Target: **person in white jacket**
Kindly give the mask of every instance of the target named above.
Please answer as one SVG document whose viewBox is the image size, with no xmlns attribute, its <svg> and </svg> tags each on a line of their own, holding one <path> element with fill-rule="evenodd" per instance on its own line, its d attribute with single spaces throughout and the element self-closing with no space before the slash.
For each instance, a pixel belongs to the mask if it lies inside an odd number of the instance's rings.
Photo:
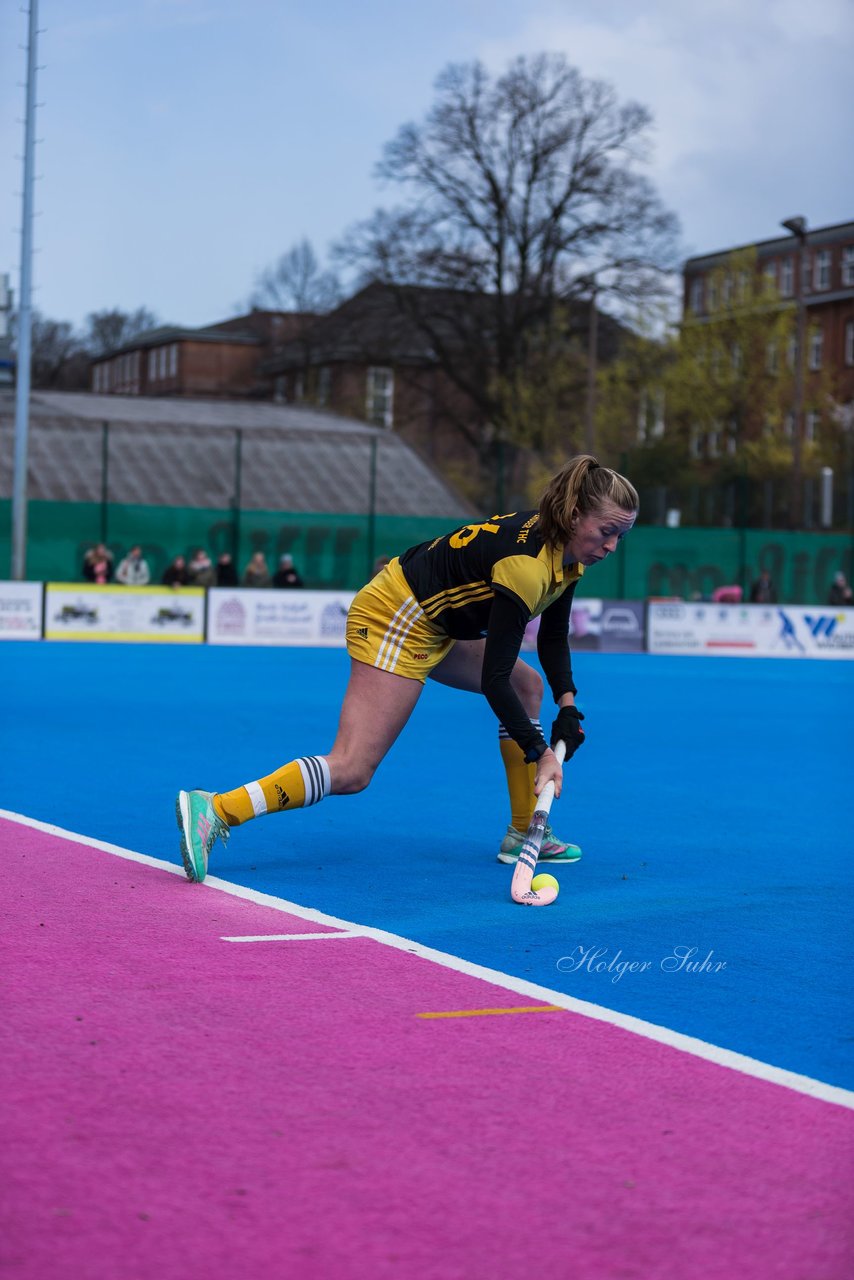
<svg viewBox="0 0 854 1280">
<path fill-rule="evenodd" d="M 150 571 L 148 563 L 142 556 L 142 551 L 139 545 L 132 546 L 128 553 L 121 561 L 116 572 L 116 581 L 124 585 L 133 586 L 144 586 L 150 583 Z"/>
</svg>

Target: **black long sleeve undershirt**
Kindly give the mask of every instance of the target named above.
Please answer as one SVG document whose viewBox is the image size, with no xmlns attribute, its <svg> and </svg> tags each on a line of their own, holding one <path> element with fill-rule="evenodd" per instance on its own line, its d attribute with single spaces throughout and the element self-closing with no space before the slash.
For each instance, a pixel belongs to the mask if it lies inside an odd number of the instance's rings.
<svg viewBox="0 0 854 1280">
<path fill-rule="evenodd" d="M 537 759 L 547 747 L 545 739 L 533 726 L 510 682 L 512 671 L 519 654 L 530 615 L 517 597 L 498 589 L 495 593 L 489 617 L 482 673 L 482 690 L 490 706 L 511 737 L 519 744 L 528 759 Z M 568 636 L 569 615 L 574 584 L 541 615 L 538 642 L 538 655 L 556 703 L 563 693 L 575 690 L 572 678 Z"/>
</svg>

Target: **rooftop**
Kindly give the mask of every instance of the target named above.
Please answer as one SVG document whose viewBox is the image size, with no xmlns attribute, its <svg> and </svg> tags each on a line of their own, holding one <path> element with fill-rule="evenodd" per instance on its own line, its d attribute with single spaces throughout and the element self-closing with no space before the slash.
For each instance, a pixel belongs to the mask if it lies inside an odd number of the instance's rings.
<svg viewBox="0 0 854 1280">
<path fill-rule="evenodd" d="M 240 454 L 240 506 L 244 509 L 290 512 L 363 513 L 369 509 L 374 459 L 377 514 L 468 516 L 472 511 L 427 462 L 392 433 L 331 413 L 266 402 L 172 399 L 41 391 L 31 395 L 28 458 L 28 497 L 44 501 L 100 502 L 104 425 L 108 425 L 108 501 L 118 503 L 228 509 L 234 504 L 238 449 Z M 14 392 L 0 390 L 0 497 L 11 497 L 14 429 Z"/>
</svg>

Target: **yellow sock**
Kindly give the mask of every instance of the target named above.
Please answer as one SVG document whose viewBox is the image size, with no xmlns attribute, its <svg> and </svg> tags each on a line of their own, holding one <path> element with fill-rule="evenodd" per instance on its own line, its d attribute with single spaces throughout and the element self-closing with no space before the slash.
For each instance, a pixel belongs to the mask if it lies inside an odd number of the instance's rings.
<svg viewBox="0 0 854 1280">
<path fill-rule="evenodd" d="M 506 772 L 511 812 L 511 823 L 516 830 L 524 832 L 528 829 L 537 802 L 533 789 L 536 776 L 536 763 L 526 763 L 523 751 L 515 741 L 506 734 L 506 730 L 500 725 L 499 730 L 499 745 Z"/>
<path fill-rule="evenodd" d="M 304 807 L 317 803 L 329 794 L 331 784 L 328 764 L 323 756 L 301 757 L 288 763 L 264 778 L 243 785 L 231 791 L 214 794 L 212 801 L 213 807 L 222 820 L 230 827 L 237 826 L 255 817 L 284 810 Z"/>
</svg>

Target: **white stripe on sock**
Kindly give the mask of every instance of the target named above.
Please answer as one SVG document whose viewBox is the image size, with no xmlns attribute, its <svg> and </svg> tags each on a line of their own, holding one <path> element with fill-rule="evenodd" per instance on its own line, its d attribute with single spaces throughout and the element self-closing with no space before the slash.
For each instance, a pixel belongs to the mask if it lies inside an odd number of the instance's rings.
<svg viewBox="0 0 854 1280">
<path fill-rule="evenodd" d="M 304 807 L 308 807 L 319 802 L 329 793 L 331 781 L 328 763 L 323 756 L 298 758 L 297 762 L 304 783 L 305 795 Z"/>
<path fill-rule="evenodd" d="M 498 728 L 498 735 L 501 740 L 510 738 L 510 736 L 503 724 L 499 723 Z M 532 719 L 531 721 L 532 727 L 542 734 L 542 726 L 539 720 Z"/>
<path fill-rule="evenodd" d="M 250 798 L 252 805 L 255 818 L 266 815 L 268 811 L 266 799 L 260 784 L 256 781 L 245 784 L 245 788 Z"/>
</svg>

